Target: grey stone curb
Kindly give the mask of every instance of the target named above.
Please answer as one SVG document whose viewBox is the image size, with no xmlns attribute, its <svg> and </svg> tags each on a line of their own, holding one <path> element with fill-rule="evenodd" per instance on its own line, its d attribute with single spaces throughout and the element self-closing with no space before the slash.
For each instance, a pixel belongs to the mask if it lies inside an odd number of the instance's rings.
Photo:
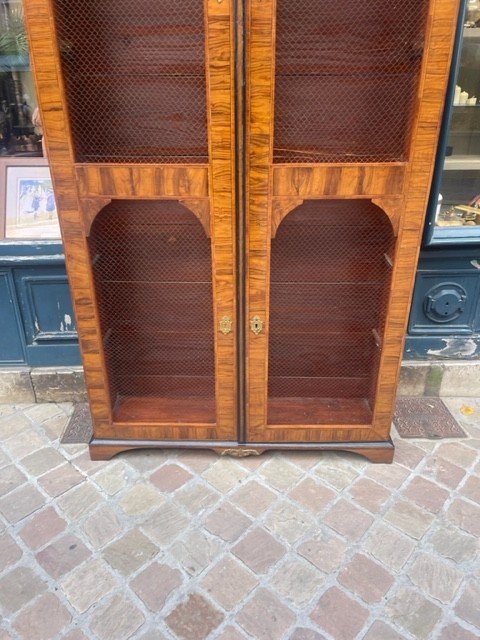
<svg viewBox="0 0 480 640">
<path fill-rule="evenodd" d="M 49 368 L 0 368 L 0 403 L 11 403 L 80 402 L 86 400 L 83 367 Z M 405 361 L 402 366 L 400 379 L 399 394 L 408 396 L 473 397 L 480 397 L 480 361 Z"/>
</svg>

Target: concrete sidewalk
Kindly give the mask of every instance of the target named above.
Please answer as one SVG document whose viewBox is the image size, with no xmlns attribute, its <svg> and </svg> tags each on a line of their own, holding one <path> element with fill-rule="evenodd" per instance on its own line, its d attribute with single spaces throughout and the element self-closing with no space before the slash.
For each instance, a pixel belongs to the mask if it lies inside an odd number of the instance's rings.
<svg viewBox="0 0 480 640">
<path fill-rule="evenodd" d="M 71 410 L 70 404 L 0 405 L 0 605 L 1 609 L 0 640 L 84 640 L 165 639 L 354 640 L 474 640 L 480 637 L 480 600 L 478 538 L 480 531 L 480 402 L 471 398 L 443 400 L 469 435 L 467 439 L 434 441 L 397 439 L 394 465 L 373 465 L 362 458 L 347 454 L 278 453 L 240 460 L 220 458 L 211 452 L 132 452 L 119 455 L 110 462 L 91 462 L 85 445 L 59 445 L 59 439 Z"/>
</svg>

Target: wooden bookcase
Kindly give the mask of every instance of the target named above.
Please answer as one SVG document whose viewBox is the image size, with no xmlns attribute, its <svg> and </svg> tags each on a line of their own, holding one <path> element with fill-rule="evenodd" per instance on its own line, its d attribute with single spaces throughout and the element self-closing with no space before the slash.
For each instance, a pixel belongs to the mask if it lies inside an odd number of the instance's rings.
<svg viewBox="0 0 480 640">
<path fill-rule="evenodd" d="M 351 450 L 383 463 L 392 460 L 393 448 L 389 435 L 404 339 L 443 104 L 458 9 L 457 0 L 342 0 L 336 3 L 310 0 L 179 0 L 175 3 L 150 0 L 24 0 L 31 53 L 62 230 L 94 427 L 91 457 L 108 458 L 122 450 L 144 447 L 201 447 L 241 456 L 276 448 Z"/>
</svg>

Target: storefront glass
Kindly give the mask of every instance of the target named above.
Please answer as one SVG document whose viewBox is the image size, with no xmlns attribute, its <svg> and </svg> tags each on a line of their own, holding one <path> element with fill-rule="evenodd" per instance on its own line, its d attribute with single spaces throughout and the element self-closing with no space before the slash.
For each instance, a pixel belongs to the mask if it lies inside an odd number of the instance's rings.
<svg viewBox="0 0 480 640">
<path fill-rule="evenodd" d="M 450 85 L 449 98 L 447 104 L 436 178 L 430 204 L 429 229 L 427 244 L 471 243 L 480 241 L 480 0 L 467 0 L 458 34 L 457 51 Z"/>
<path fill-rule="evenodd" d="M 42 138 L 42 129 L 28 53 L 28 43 L 25 27 L 21 0 L 0 0 L 0 226 L 0 239 L 43 239 L 60 238 L 60 233 L 51 179 Z"/>
</svg>

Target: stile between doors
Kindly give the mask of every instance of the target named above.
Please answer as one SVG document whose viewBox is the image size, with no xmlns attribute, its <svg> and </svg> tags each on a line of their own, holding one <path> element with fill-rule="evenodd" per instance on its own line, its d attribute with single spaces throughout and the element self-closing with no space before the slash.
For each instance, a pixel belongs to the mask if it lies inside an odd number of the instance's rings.
<svg viewBox="0 0 480 640">
<path fill-rule="evenodd" d="M 143 447 L 208 447 L 240 456 L 270 448 L 350 449 L 377 461 L 391 460 L 390 424 L 452 45 L 457 3 L 449 0 L 399 0 L 394 9 L 386 0 L 327 2 L 272 0 L 180 0 L 176 2 L 107 0 L 100 5 L 92 0 L 24 0 L 31 54 L 63 236 L 94 427 L 91 457 L 107 458 L 122 450 Z"/>
</svg>

